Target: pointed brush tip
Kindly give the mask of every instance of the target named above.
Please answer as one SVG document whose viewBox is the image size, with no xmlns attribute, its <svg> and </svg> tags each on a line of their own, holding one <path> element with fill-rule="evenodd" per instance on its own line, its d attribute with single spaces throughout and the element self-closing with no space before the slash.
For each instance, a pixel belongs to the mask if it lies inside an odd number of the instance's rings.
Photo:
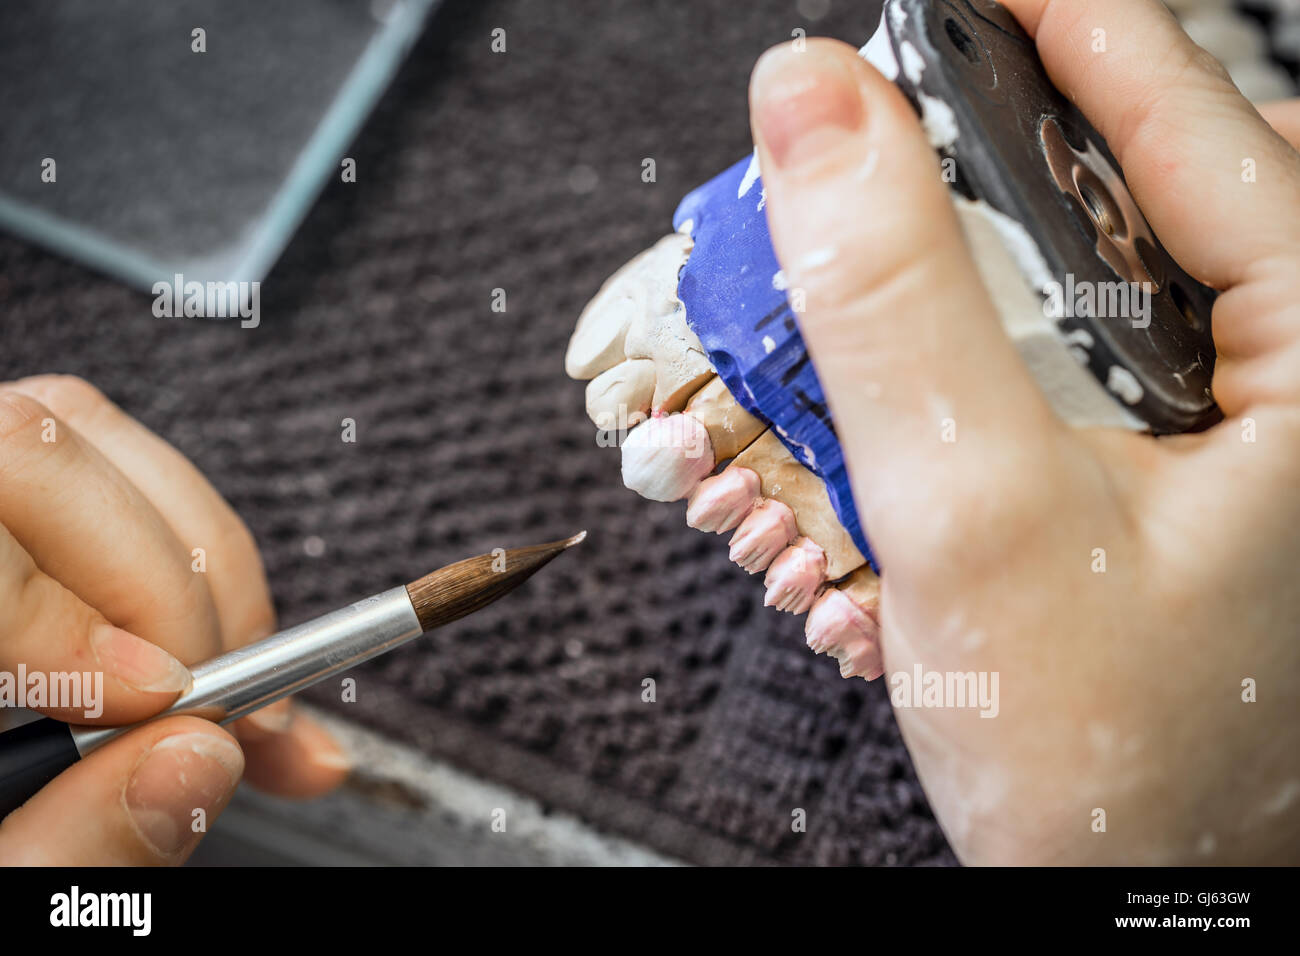
<svg viewBox="0 0 1300 956">
<path fill-rule="evenodd" d="M 563 548 L 567 550 L 567 549 L 576 545 L 582 542 L 586 539 L 588 532 L 584 529 L 566 540 L 563 544 Z"/>
</svg>

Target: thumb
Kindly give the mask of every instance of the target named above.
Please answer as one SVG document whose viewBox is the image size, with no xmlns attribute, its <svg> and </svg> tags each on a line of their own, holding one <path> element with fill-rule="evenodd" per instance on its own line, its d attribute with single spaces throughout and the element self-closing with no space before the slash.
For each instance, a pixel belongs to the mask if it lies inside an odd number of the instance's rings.
<svg viewBox="0 0 1300 956">
<path fill-rule="evenodd" d="M 886 565 L 894 538 L 902 545 L 920 514 L 933 513 L 937 501 L 951 506 L 955 486 L 1014 487 L 999 477 L 1009 467 L 1022 476 L 1043 443 L 1036 438 L 1060 426 L 1004 331 L 967 248 L 933 150 L 905 96 L 843 43 L 811 39 L 802 53 L 785 44 L 762 56 L 751 80 L 751 119 L 767 196 L 767 211 L 773 242 L 791 289 L 802 289 L 807 308 L 798 319 L 837 426 L 864 521 Z"/>
<path fill-rule="evenodd" d="M 229 801 L 243 772 L 244 758 L 232 736 L 218 726 L 194 717 L 182 716 L 156 720 L 106 744 L 63 772 L 0 823 L 0 865 L 106 866 L 176 864 L 186 859 Z"/>
</svg>

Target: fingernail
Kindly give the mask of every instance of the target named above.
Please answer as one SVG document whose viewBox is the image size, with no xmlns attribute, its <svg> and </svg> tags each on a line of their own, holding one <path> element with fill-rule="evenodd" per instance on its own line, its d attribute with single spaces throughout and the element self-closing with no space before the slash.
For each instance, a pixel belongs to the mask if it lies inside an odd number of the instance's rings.
<svg viewBox="0 0 1300 956">
<path fill-rule="evenodd" d="M 282 734 L 288 731 L 296 719 L 290 700 L 284 699 L 247 715 L 243 720 L 245 727 L 251 729 L 255 735 L 269 736 Z"/>
<path fill-rule="evenodd" d="M 301 741 L 307 750 L 310 762 L 319 768 L 331 771 L 344 772 L 350 771 L 352 762 L 342 745 L 326 727 L 306 715 L 299 718 L 298 732 Z"/>
<path fill-rule="evenodd" d="M 105 671 L 136 690 L 159 693 L 178 693 L 187 689 L 192 679 L 188 669 L 163 649 L 122 629 L 104 624 L 97 627 L 90 635 L 90 643 L 94 654 Z"/>
<path fill-rule="evenodd" d="M 136 768 L 123 794 L 124 803 L 132 822 L 143 839 L 164 858 L 175 857 L 200 839 L 215 816 L 229 800 L 243 772 L 244 758 L 238 746 L 225 737 L 212 733 L 189 733 L 170 736 L 157 742 Z"/>
<path fill-rule="evenodd" d="M 329 770 L 346 772 L 351 770 L 352 762 L 344 751 L 336 745 L 332 748 L 322 747 L 311 752 L 310 759 L 312 763 L 318 767 Z"/>
<path fill-rule="evenodd" d="M 752 78 L 754 115 L 757 135 L 763 140 L 770 158 L 778 167 L 792 168 L 833 150 L 863 123 L 864 109 L 857 79 L 839 57 L 806 50 L 798 53 L 790 44 L 769 51 L 760 58 Z"/>
</svg>

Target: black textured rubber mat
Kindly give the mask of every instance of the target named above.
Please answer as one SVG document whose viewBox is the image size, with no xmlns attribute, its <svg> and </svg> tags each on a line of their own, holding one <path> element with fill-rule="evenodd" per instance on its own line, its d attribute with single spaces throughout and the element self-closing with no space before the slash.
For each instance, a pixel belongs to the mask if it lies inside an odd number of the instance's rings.
<svg viewBox="0 0 1300 956">
<path fill-rule="evenodd" d="M 863 40 L 875 29 L 880 4 L 837 2 L 821 21 L 804 19 L 827 4 L 773 0 L 738 4 L 592 0 L 448 2 L 355 144 L 358 183 L 332 183 L 263 287 L 261 327 L 153 318 L 151 299 L 14 240 L 0 239 L 0 379 L 49 370 L 82 374 L 196 461 L 250 524 L 262 548 L 282 620 L 290 624 L 469 554 L 590 530 L 590 536 L 505 601 L 359 670 L 359 702 L 345 705 L 329 685 L 310 693 L 315 702 L 675 857 L 704 863 L 954 863 L 915 778 L 880 683 L 842 682 L 834 663 L 803 648 L 802 620 L 763 609 L 763 588 L 727 561 L 725 541 L 686 528 L 683 506 L 644 502 L 621 485 L 617 450 L 598 447 L 583 410 L 583 386 L 563 377 L 563 352 L 578 312 L 609 272 L 670 229 L 670 215 L 682 194 L 750 151 L 745 87 L 756 56 L 797 29 Z M 356 443 L 341 441 L 342 419 L 356 420 Z M 505 29 L 506 53 L 491 51 L 493 29 Z M 656 182 L 642 182 L 644 159 L 655 159 Z M 492 311 L 494 289 L 505 290 L 506 312 Z M 642 701 L 645 679 L 655 680 L 655 702 Z M 806 813 L 805 833 L 791 826 L 798 809 Z"/>
</svg>

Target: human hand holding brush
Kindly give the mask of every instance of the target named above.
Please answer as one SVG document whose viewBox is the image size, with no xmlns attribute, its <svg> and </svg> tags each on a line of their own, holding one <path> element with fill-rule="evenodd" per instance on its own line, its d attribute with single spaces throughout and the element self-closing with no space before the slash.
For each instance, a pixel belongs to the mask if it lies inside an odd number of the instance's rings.
<svg viewBox="0 0 1300 956">
<path fill-rule="evenodd" d="M 142 720 L 169 706 L 190 684 L 189 666 L 273 633 L 277 623 L 257 549 L 245 525 L 186 458 L 77 378 L 42 376 L 0 386 L 0 672 L 103 672 L 103 712 L 93 723 L 116 725 Z M 234 736 L 209 721 L 183 716 L 163 719 L 110 742 L 71 767 L 0 824 L 0 863 L 104 865 L 181 862 L 203 835 L 191 827 L 199 808 L 211 826 L 243 775 L 263 789 L 286 796 L 312 796 L 332 788 L 346 775 L 346 759 L 326 731 L 282 700 L 233 725 Z M 83 724 L 83 710 L 42 709 L 47 714 Z M 193 570 L 195 547 L 205 549 L 206 573 Z"/>
<path fill-rule="evenodd" d="M 585 531 L 565 539 L 469 557 L 275 634 L 265 579 L 249 533 L 191 464 L 81 381 L 46 376 L 0 387 L 0 679 L 23 693 L 21 704 L 48 715 L 0 733 L 0 863 L 97 865 L 183 862 L 230 798 L 247 764 L 254 782 L 283 795 L 310 796 L 341 781 L 347 764 L 324 730 L 288 710 L 288 696 L 494 603 L 585 536 Z M 192 541 L 204 541 L 206 567 L 191 563 Z M 219 725 L 232 722 L 244 751 Z"/>
<path fill-rule="evenodd" d="M 860 510 L 882 567 L 881 636 L 884 672 L 998 673 L 1001 700 L 993 720 L 972 709 L 897 707 L 900 725 L 932 805 L 962 860 L 979 863 L 1070 862 L 1184 863 L 1293 861 L 1300 838 L 1299 619 L 1300 494 L 1300 155 L 1269 126 L 1156 0 L 1005 0 L 1035 40 L 1050 75 L 1108 140 L 1155 232 L 1188 272 L 1223 292 L 1213 314 L 1218 363 L 1213 392 L 1227 420 L 1204 434 L 1162 440 L 1113 430 L 1067 428 L 1055 417 L 1002 330 L 963 239 L 929 144 L 903 95 L 844 45 L 821 40 L 768 53 L 755 69 L 750 100 L 773 240 L 790 284 L 807 294 L 801 329 L 839 424 Z M 940 440 L 943 420 L 956 423 L 956 442 Z M 1242 181 L 1245 158 L 1259 168 L 1255 181 Z M 1106 31 L 1106 53 L 1093 52 L 1096 30 Z"/>
</svg>

